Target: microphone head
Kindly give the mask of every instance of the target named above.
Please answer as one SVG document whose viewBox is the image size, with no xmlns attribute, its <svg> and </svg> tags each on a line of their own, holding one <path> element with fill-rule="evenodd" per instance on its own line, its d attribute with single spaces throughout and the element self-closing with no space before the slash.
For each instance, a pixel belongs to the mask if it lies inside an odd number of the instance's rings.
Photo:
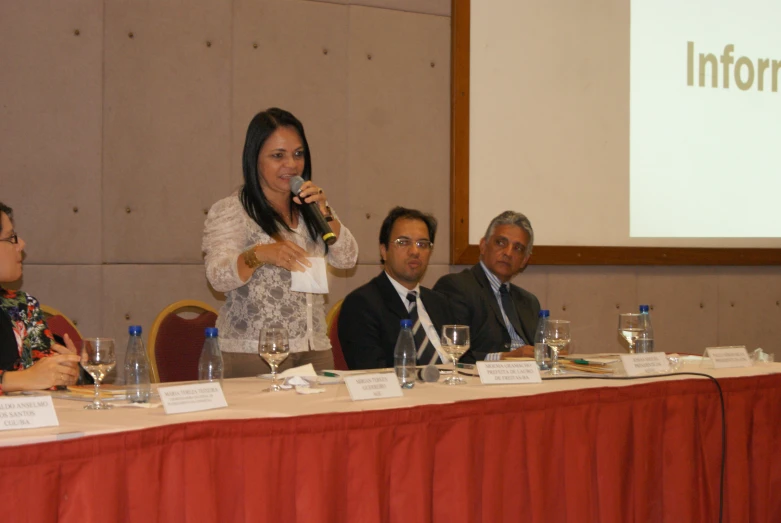
<svg viewBox="0 0 781 523">
<path fill-rule="evenodd" d="M 291 192 L 296 195 L 301 191 L 301 187 L 306 181 L 300 176 L 295 176 L 290 179 L 290 184 Z"/>
<path fill-rule="evenodd" d="M 430 383 L 437 382 L 440 377 L 440 372 L 438 368 L 434 365 L 429 364 L 425 367 L 417 371 L 419 381 Z"/>
</svg>

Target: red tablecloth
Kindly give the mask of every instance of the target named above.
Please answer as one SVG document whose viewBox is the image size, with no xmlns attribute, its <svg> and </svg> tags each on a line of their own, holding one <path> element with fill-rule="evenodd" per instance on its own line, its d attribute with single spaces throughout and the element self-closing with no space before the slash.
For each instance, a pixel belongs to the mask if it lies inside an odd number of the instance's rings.
<svg viewBox="0 0 781 523">
<path fill-rule="evenodd" d="M 716 389 L 711 381 L 696 379 L 608 388 L 392 410 L 285 418 L 198 422 L 45 444 L 0 449 L 0 490 L 5 501 L 3 521 L 144 522 L 432 522 L 717 522 L 721 455 L 721 413 Z M 761 377 L 722 379 L 727 411 L 727 454 L 724 522 L 781 523 L 781 374 Z"/>
</svg>

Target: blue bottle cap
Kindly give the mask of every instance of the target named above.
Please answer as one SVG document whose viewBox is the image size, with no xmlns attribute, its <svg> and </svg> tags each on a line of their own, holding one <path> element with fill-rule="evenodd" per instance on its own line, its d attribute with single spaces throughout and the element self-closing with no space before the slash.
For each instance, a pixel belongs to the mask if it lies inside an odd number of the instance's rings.
<svg viewBox="0 0 781 523">
<path fill-rule="evenodd" d="M 400 323 L 402 329 L 403 328 L 412 328 L 412 321 L 409 319 L 402 319 Z"/>
<path fill-rule="evenodd" d="M 131 325 L 133 326 L 129 326 L 128 331 L 130 336 L 137 335 L 141 335 L 142 333 L 142 327 L 137 325 Z"/>
<path fill-rule="evenodd" d="M 538 315 L 538 317 L 546 317 L 546 318 L 550 316 L 550 311 L 546 309 L 541 309 Z"/>
<path fill-rule="evenodd" d="M 206 337 L 215 338 L 213 337 L 218 337 L 218 329 L 213 327 L 210 327 L 205 329 L 205 330 Z"/>
<path fill-rule="evenodd" d="M 639 308 L 640 313 L 648 313 L 649 311 L 649 305 L 640 305 Z"/>
</svg>

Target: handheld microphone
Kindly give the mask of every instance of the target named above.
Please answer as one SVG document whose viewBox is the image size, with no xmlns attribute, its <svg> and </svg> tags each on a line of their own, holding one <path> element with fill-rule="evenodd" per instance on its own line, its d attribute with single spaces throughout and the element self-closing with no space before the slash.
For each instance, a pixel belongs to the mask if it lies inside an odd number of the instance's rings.
<svg viewBox="0 0 781 523">
<path fill-rule="evenodd" d="M 327 221 L 325 219 L 316 202 L 306 203 L 300 196 L 301 187 L 305 182 L 303 178 L 298 175 L 290 179 L 290 184 L 291 192 L 300 198 L 302 202 L 302 211 L 308 221 L 312 222 L 316 231 L 327 245 L 331 245 L 336 241 L 336 237 Z"/>
</svg>

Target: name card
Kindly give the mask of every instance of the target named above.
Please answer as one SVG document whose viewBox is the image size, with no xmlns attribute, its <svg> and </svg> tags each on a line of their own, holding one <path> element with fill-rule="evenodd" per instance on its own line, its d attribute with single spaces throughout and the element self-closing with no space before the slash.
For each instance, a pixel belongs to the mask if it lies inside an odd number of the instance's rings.
<svg viewBox="0 0 781 523">
<path fill-rule="evenodd" d="M 664 352 L 653 352 L 653 353 L 633 354 L 620 356 L 627 376 L 641 376 L 647 374 L 651 374 L 666 373 L 670 371 L 669 363 Z"/>
<path fill-rule="evenodd" d="M 477 368 L 482 384 L 522 384 L 541 383 L 542 381 L 538 367 L 535 361 L 511 362 L 495 362 L 477 361 Z"/>
<path fill-rule="evenodd" d="M 159 387 L 157 390 L 166 414 L 175 414 L 193 412 L 227 407 L 227 403 L 224 396 L 221 386 L 218 382 L 209 382 L 177 386 Z"/>
<path fill-rule="evenodd" d="M 39 428 L 59 425 L 51 396 L 45 396 L 0 398 L 0 430 L 13 430 Z"/>
<path fill-rule="evenodd" d="M 376 373 L 374 374 L 366 374 L 343 377 L 352 401 L 388 398 L 403 397 L 402 391 L 395 373 Z"/>
<path fill-rule="evenodd" d="M 752 362 L 746 350 L 745 346 L 731 346 L 727 347 L 712 347 L 706 348 L 706 352 L 712 361 L 715 368 L 727 368 L 748 367 L 752 366 Z"/>
</svg>

